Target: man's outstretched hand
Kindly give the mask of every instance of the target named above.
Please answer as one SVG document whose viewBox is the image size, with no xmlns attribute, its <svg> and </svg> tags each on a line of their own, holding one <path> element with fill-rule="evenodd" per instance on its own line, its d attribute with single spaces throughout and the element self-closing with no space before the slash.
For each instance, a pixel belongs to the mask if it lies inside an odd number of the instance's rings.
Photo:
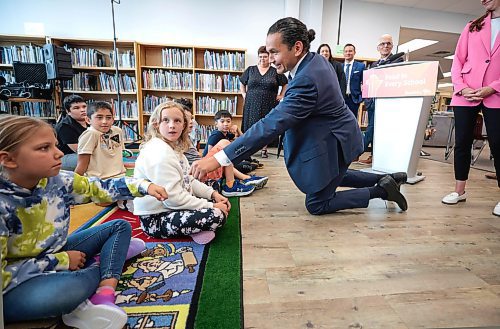
<svg viewBox="0 0 500 329">
<path fill-rule="evenodd" d="M 220 165 L 216 159 L 212 156 L 213 157 L 206 157 L 201 159 L 201 160 L 196 161 L 195 160 L 191 166 L 190 174 L 195 178 L 199 180 L 203 179 L 206 177 L 207 173 L 211 172 L 220 167 Z"/>
</svg>

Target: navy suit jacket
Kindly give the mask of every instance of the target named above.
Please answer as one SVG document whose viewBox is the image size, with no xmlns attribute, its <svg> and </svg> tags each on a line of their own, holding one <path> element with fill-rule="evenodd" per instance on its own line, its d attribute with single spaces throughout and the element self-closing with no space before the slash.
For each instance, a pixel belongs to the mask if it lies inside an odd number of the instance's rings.
<svg viewBox="0 0 500 329">
<path fill-rule="evenodd" d="M 350 93 L 351 98 L 354 103 L 361 103 L 362 99 L 362 93 L 361 86 L 363 79 L 363 72 L 365 69 L 365 65 L 362 63 L 357 61 L 353 61 L 352 66 L 350 69 L 350 80 L 346 75 L 346 80 L 349 81 Z M 343 64 L 344 72 L 345 70 L 345 64 Z"/>
<path fill-rule="evenodd" d="M 266 145 L 281 134 L 285 133 L 284 143 L 285 161 L 289 173 L 296 186 L 303 192 L 308 194 L 320 191 L 339 175 L 339 165 L 348 164 L 363 152 L 362 137 L 360 129 L 354 116 L 345 104 L 334 70 L 331 64 L 320 55 L 315 53 L 308 53 L 299 66 L 295 76 L 289 83 L 283 99 L 268 115 L 255 124 L 241 136 L 223 150 L 233 163 L 238 163 Z"/>
</svg>

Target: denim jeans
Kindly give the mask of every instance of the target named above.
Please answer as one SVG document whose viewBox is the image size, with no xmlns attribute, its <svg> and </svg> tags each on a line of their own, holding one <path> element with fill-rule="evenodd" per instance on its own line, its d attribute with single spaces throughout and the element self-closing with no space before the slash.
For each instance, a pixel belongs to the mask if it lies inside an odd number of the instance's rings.
<svg viewBox="0 0 500 329">
<path fill-rule="evenodd" d="M 62 169 L 65 170 L 70 171 L 74 171 L 76 168 L 78 160 L 78 155 L 77 153 L 73 153 L 71 154 L 67 154 L 62 157 Z"/>
<path fill-rule="evenodd" d="M 85 300 L 95 293 L 100 281 L 110 278 L 119 279 L 122 271 L 131 237 L 131 227 L 129 223 L 123 220 L 116 220 L 71 234 L 63 250 L 77 250 L 86 253 L 86 263 L 84 268 L 76 271 L 67 270 L 42 274 L 22 283 L 4 296 L 4 315 L 6 323 L 54 317 L 69 313 Z M 100 253 L 100 263 L 95 262 L 94 257 Z"/>
</svg>

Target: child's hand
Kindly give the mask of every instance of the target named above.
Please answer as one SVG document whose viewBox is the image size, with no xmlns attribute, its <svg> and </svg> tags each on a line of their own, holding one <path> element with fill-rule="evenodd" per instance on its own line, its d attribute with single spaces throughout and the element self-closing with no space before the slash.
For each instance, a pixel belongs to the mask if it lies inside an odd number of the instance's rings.
<svg viewBox="0 0 500 329">
<path fill-rule="evenodd" d="M 228 198 L 225 197 L 218 192 L 216 191 L 214 191 L 212 195 L 212 197 L 216 204 L 217 203 L 222 203 L 226 204 L 227 208 L 229 213 L 231 207 L 231 203 L 229 202 Z"/>
<path fill-rule="evenodd" d="M 226 203 L 222 202 L 218 202 L 213 204 L 214 208 L 218 208 L 219 209 L 227 216 L 229 211 L 229 209 Z"/>
<path fill-rule="evenodd" d="M 148 190 L 148 195 L 155 197 L 157 200 L 162 201 L 166 200 L 168 197 L 168 195 L 164 187 L 163 187 L 153 183 L 149 185 Z"/>
<path fill-rule="evenodd" d="M 74 271 L 83 268 L 86 261 L 86 254 L 80 251 L 72 250 L 66 251 L 67 255 L 68 253 L 69 261 L 69 270 Z"/>
</svg>

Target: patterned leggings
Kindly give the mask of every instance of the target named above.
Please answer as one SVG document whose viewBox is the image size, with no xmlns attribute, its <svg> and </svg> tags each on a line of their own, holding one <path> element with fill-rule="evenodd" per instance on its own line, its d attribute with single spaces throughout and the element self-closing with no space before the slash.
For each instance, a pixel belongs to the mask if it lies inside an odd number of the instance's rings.
<svg viewBox="0 0 500 329">
<path fill-rule="evenodd" d="M 225 224 L 226 220 L 225 214 L 219 208 L 206 208 L 198 210 L 187 210 L 169 211 L 157 214 L 139 216 L 142 228 L 145 233 L 155 238 L 166 238 L 184 235 L 189 235 L 203 231 L 214 231 L 219 227 Z"/>
</svg>

